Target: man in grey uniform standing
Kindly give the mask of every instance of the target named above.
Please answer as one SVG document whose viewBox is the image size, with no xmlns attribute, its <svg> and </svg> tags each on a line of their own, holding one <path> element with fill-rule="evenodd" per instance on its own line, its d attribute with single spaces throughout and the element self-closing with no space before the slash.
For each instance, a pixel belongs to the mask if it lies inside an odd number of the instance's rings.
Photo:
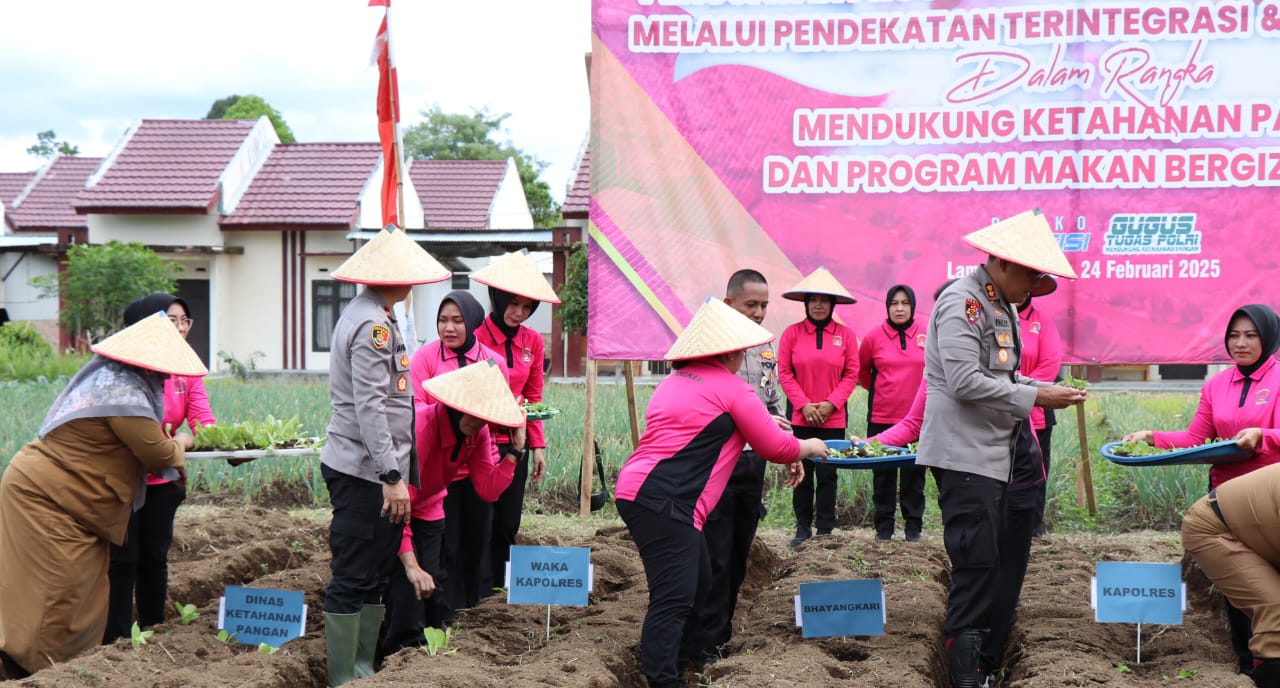
<svg viewBox="0 0 1280 688">
<path fill-rule="evenodd" d="M 990 626 L 992 605 L 998 578 L 1007 489 L 1020 424 L 1028 421 L 1032 407 L 1063 408 L 1085 400 L 1084 391 L 1034 380 L 1019 373 L 1020 340 L 1015 303 L 1053 289 L 1047 274 L 1074 279 L 1076 275 L 1039 210 L 1031 210 L 965 236 L 964 242 L 989 254 L 986 263 L 945 290 L 937 302 L 931 318 L 925 356 L 925 377 L 929 389 L 916 464 L 931 467 L 940 493 L 938 499 L 952 574 L 944 631 L 950 684 L 953 688 L 978 688 L 984 679 L 979 665 L 982 640 Z"/>
<path fill-rule="evenodd" d="M 711 583 L 703 606 L 699 613 L 703 647 L 701 661 L 704 665 L 718 661 L 732 635 L 732 620 L 741 586 L 745 578 L 750 550 L 763 512 L 762 499 L 766 461 L 747 446 L 740 455 L 720 500 L 705 522 L 703 530 L 711 565 Z M 749 384 L 781 428 L 790 432 L 790 423 L 783 415 L 783 401 L 777 378 L 777 358 L 771 342 L 745 350 L 743 362 L 737 374 Z M 733 273 L 727 285 L 724 303 L 761 325 L 767 313 L 769 294 L 765 277 L 757 270 L 743 269 Z M 787 464 L 788 475 L 787 484 L 794 487 L 803 475 L 802 461 Z"/>
<path fill-rule="evenodd" d="M 367 285 L 342 311 L 331 336 L 330 381 L 332 412 L 327 442 L 321 452 L 321 472 L 329 491 L 334 511 L 329 533 L 332 577 L 326 591 L 324 610 L 329 687 L 372 674 L 379 632 L 385 608 L 381 601 L 411 509 L 407 483 L 417 485 L 418 462 L 414 456 L 414 411 L 408 354 L 391 307 L 406 298 L 413 285 L 444 281 L 451 273 L 401 231 L 381 232 L 331 274 L 334 279 Z"/>
</svg>

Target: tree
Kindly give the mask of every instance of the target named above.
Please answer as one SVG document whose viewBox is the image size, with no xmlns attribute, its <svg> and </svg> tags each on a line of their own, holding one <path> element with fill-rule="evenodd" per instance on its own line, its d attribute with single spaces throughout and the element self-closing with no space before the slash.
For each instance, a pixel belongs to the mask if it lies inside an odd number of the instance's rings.
<svg viewBox="0 0 1280 688">
<path fill-rule="evenodd" d="M 543 228 L 557 226 L 561 220 L 560 207 L 552 195 L 548 184 L 539 177 L 548 163 L 519 149 L 510 141 L 498 141 L 494 136 L 506 133 L 501 125 L 511 114 L 492 115 L 487 108 L 474 109 L 470 115 L 446 113 L 437 104 L 421 112 L 425 120 L 406 129 L 404 133 L 405 155 L 414 159 L 449 160 L 497 160 L 514 159 L 535 225 Z"/>
<path fill-rule="evenodd" d="M 55 130 L 48 130 L 37 134 L 37 144 L 27 148 L 26 152 L 42 160 L 49 160 L 57 154 L 72 156 L 80 155 L 78 147 L 66 141 L 57 141 Z"/>
<path fill-rule="evenodd" d="M 265 114 L 270 120 L 279 138 L 282 143 L 293 143 L 295 139 L 293 134 L 280 112 L 268 104 L 265 100 L 258 96 L 250 94 L 239 98 L 235 103 L 226 109 L 220 119 L 246 119 L 255 120 Z M 219 103 L 215 102 L 215 109 Z"/>
<path fill-rule="evenodd" d="M 588 256 L 587 245 L 583 242 L 578 242 L 574 246 L 566 266 L 566 278 L 558 295 L 562 301 L 558 314 L 565 332 L 586 334 L 588 314 Z"/>
<path fill-rule="evenodd" d="M 233 94 L 218 100 L 213 103 L 205 119 L 212 120 L 222 119 L 227 110 L 239 100 L 242 96 Z"/>
<path fill-rule="evenodd" d="M 36 277 L 30 281 L 40 291 L 42 297 L 62 297 L 62 307 L 59 314 L 61 325 L 76 341 L 91 343 L 120 329 L 123 325 L 123 312 L 126 306 L 139 297 L 158 292 L 172 293 L 176 287 L 176 275 L 181 268 L 165 262 L 155 253 L 141 244 L 112 241 L 102 245 L 73 244 L 68 250 L 65 270 L 59 274 Z"/>
</svg>

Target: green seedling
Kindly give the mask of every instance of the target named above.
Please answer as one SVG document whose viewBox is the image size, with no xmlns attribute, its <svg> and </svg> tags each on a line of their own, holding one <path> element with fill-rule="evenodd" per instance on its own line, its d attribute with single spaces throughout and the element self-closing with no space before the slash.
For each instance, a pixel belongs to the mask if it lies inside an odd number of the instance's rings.
<svg viewBox="0 0 1280 688">
<path fill-rule="evenodd" d="M 131 641 L 132 647 L 136 648 L 141 646 L 147 644 L 148 639 L 155 635 L 153 630 L 142 631 L 137 622 L 133 622 L 131 629 Z"/>
<path fill-rule="evenodd" d="M 260 643 L 258 647 L 258 651 L 263 654 L 271 655 L 276 654 L 280 648 L 271 646 L 266 643 Z"/>
<path fill-rule="evenodd" d="M 1127 442 L 1114 449 L 1113 453 L 1118 456 L 1128 456 L 1135 457 L 1157 455 L 1169 452 L 1171 450 L 1157 448 L 1143 441 Z"/>
<path fill-rule="evenodd" d="M 1132 669 L 1122 662 L 1118 662 L 1113 665 L 1120 673 L 1127 674 L 1132 673 Z"/>
<path fill-rule="evenodd" d="M 457 649 L 447 649 L 450 643 L 453 635 L 452 628 L 440 629 L 433 627 L 429 627 L 424 630 L 424 638 L 427 644 L 419 649 L 430 656 L 436 656 L 442 654 L 447 655 L 455 653 Z"/>
<path fill-rule="evenodd" d="M 224 629 L 220 629 L 216 635 L 216 639 L 220 642 L 226 644 L 230 642 L 234 638 L 234 634 L 229 633 Z"/>
<path fill-rule="evenodd" d="M 1194 678 L 1198 672 L 1196 670 L 1188 669 L 1183 669 L 1178 671 L 1177 678 L 1180 680 L 1186 680 Z"/>
<path fill-rule="evenodd" d="M 188 625 L 193 621 L 200 616 L 194 604 L 183 604 L 175 602 L 175 606 L 180 616 L 180 623 L 183 625 Z"/>
<path fill-rule="evenodd" d="M 895 455 L 902 453 L 900 448 L 884 446 L 879 440 L 873 439 L 862 444 L 854 446 L 844 450 L 832 450 L 829 456 L 837 458 L 860 458 L 883 457 Z"/>
<path fill-rule="evenodd" d="M 1086 389 L 1090 383 L 1086 380 L 1073 377 L 1069 375 L 1057 384 L 1076 389 Z"/>
</svg>

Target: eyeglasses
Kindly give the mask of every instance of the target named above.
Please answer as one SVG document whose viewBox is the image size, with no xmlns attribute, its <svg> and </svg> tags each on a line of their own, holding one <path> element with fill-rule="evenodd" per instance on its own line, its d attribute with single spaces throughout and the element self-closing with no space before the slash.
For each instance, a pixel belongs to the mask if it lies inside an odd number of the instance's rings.
<svg viewBox="0 0 1280 688">
<path fill-rule="evenodd" d="M 194 324 L 194 320 L 185 316 L 182 317 L 172 316 L 167 317 L 174 326 L 181 329 L 185 328 L 189 328 Z"/>
</svg>

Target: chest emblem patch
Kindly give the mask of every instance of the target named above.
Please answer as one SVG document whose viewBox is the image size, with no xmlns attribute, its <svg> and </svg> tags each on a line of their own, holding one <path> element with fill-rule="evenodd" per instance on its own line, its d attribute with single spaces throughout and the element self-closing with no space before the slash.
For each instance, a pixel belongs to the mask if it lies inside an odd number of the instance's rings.
<svg viewBox="0 0 1280 688">
<path fill-rule="evenodd" d="M 397 380 L 396 385 L 397 391 L 402 392 L 407 391 L 408 385 L 407 376 L 403 375 L 400 375 Z"/>
<path fill-rule="evenodd" d="M 924 348 L 926 343 L 926 334 L 921 333 L 917 335 L 916 339 L 917 343 L 920 348 Z"/>
<path fill-rule="evenodd" d="M 975 298 L 967 298 L 965 302 L 965 315 L 968 322 L 972 324 L 977 322 L 983 316 L 983 307 Z"/>
<path fill-rule="evenodd" d="M 992 282 L 987 282 L 984 286 L 985 293 L 988 299 L 995 301 L 998 297 L 996 290 Z"/>
<path fill-rule="evenodd" d="M 371 340 L 375 349 L 384 349 L 388 344 L 390 340 L 390 331 L 387 326 L 376 324 L 371 326 Z"/>
<path fill-rule="evenodd" d="M 1041 330 L 1041 324 L 1039 321 L 1035 321 L 1029 324 L 1029 332 L 1033 334 L 1038 334 Z"/>
<path fill-rule="evenodd" d="M 1009 349 L 1002 348 L 997 351 L 997 360 L 1002 364 L 1009 362 Z"/>
<path fill-rule="evenodd" d="M 1269 402 L 1270 390 L 1267 388 L 1262 388 L 1255 394 L 1255 405 L 1264 405 Z"/>
<path fill-rule="evenodd" d="M 1000 346 L 1004 347 L 1012 345 L 1012 340 L 1011 333 L 1007 332 L 997 332 L 997 341 Z"/>
<path fill-rule="evenodd" d="M 522 350 L 522 362 L 528 363 L 532 361 L 532 353 L 530 348 L 524 347 Z"/>
</svg>

